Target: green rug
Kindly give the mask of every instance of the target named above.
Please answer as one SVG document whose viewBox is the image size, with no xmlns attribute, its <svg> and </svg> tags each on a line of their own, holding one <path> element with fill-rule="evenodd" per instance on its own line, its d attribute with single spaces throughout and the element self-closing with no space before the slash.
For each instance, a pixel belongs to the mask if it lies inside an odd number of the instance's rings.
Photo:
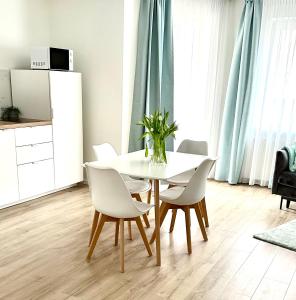
<svg viewBox="0 0 296 300">
<path fill-rule="evenodd" d="M 296 220 L 287 223 L 279 226 L 273 229 L 266 231 L 266 232 L 254 235 L 253 237 L 259 240 L 267 242 L 281 247 L 289 249 L 293 251 L 296 251 Z"/>
</svg>

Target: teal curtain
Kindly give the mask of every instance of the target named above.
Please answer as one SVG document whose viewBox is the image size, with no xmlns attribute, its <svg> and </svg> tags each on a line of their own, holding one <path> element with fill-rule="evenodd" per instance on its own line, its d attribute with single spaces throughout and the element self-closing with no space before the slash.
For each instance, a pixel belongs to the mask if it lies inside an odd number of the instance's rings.
<svg viewBox="0 0 296 300">
<path fill-rule="evenodd" d="M 142 119 L 145 114 L 148 115 L 152 113 L 157 109 L 169 111 L 170 115 L 170 121 L 173 122 L 173 93 L 174 87 L 173 64 L 173 49 L 171 0 L 141 0 L 139 17 L 138 34 L 137 55 L 134 88 L 132 112 L 129 142 L 129 152 L 144 149 L 144 141 L 139 139 L 144 132 L 141 126 L 135 125 Z M 173 150 L 173 140 L 171 137 L 167 142 L 167 150 Z"/>
<path fill-rule="evenodd" d="M 246 141 L 247 128 L 249 117 L 249 111 L 254 77 L 254 73 L 258 49 L 262 14 L 262 0 L 247 0 L 245 3 L 241 19 L 239 32 L 235 44 L 226 96 L 220 137 L 218 155 L 219 159 L 216 168 L 215 179 L 225 181 L 227 181 L 232 184 L 237 184 L 238 182 L 242 166 Z"/>
</svg>

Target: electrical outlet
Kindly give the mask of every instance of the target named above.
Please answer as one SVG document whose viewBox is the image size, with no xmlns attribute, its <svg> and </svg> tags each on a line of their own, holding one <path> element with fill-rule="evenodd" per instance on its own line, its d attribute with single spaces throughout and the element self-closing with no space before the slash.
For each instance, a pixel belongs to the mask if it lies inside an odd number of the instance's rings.
<svg viewBox="0 0 296 300">
<path fill-rule="evenodd" d="M 10 76 L 10 71 L 8 70 L 0 70 L 0 108 L 12 105 L 11 93 Z"/>
</svg>

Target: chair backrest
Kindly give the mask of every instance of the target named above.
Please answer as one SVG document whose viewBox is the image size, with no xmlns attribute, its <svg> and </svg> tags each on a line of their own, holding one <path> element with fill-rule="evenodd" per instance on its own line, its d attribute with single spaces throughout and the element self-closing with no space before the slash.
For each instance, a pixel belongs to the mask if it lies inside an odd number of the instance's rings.
<svg viewBox="0 0 296 300">
<path fill-rule="evenodd" d="M 97 161 L 98 160 L 105 160 L 114 158 L 118 155 L 112 145 L 108 143 L 104 143 L 104 144 L 97 145 L 93 145 L 93 149 L 95 153 Z"/>
<path fill-rule="evenodd" d="M 200 165 L 196 170 L 194 174 L 190 180 L 188 184 L 179 198 L 183 205 L 189 205 L 194 204 L 200 201 L 204 198 L 205 194 L 206 183 L 208 175 L 216 160 L 216 158 L 206 158 Z"/>
<path fill-rule="evenodd" d="M 102 143 L 104 144 L 97 145 L 93 145 L 93 149 L 95 153 L 96 157 L 96 160 L 101 161 L 106 161 L 109 159 L 113 159 L 117 157 L 118 155 L 117 153 L 111 144 L 107 143 Z M 127 175 L 121 174 L 123 175 L 121 175 L 124 180 L 131 180 L 131 178 Z"/>
<path fill-rule="evenodd" d="M 119 173 L 115 170 L 110 168 L 105 168 L 91 167 L 86 162 L 87 173 L 89 178 L 88 179 L 90 187 L 90 191 L 93 204 L 96 210 L 106 215 L 117 218 L 125 218 L 134 217 L 139 215 L 139 211 L 134 204 L 131 196 L 122 178 Z"/>
<path fill-rule="evenodd" d="M 207 141 L 197 141 L 186 139 L 182 141 L 177 150 L 177 152 L 192 154 L 203 155 L 208 155 L 208 145 Z"/>
</svg>

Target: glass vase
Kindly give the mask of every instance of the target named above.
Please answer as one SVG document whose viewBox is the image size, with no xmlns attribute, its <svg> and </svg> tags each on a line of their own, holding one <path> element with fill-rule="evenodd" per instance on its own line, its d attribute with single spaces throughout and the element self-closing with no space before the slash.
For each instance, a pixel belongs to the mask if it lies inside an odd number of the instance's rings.
<svg viewBox="0 0 296 300">
<path fill-rule="evenodd" d="M 156 136 L 153 139 L 153 153 L 151 156 L 151 161 L 155 163 L 167 163 L 166 154 L 166 149 L 165 140 L 160 138 Z"/>
</svg>

